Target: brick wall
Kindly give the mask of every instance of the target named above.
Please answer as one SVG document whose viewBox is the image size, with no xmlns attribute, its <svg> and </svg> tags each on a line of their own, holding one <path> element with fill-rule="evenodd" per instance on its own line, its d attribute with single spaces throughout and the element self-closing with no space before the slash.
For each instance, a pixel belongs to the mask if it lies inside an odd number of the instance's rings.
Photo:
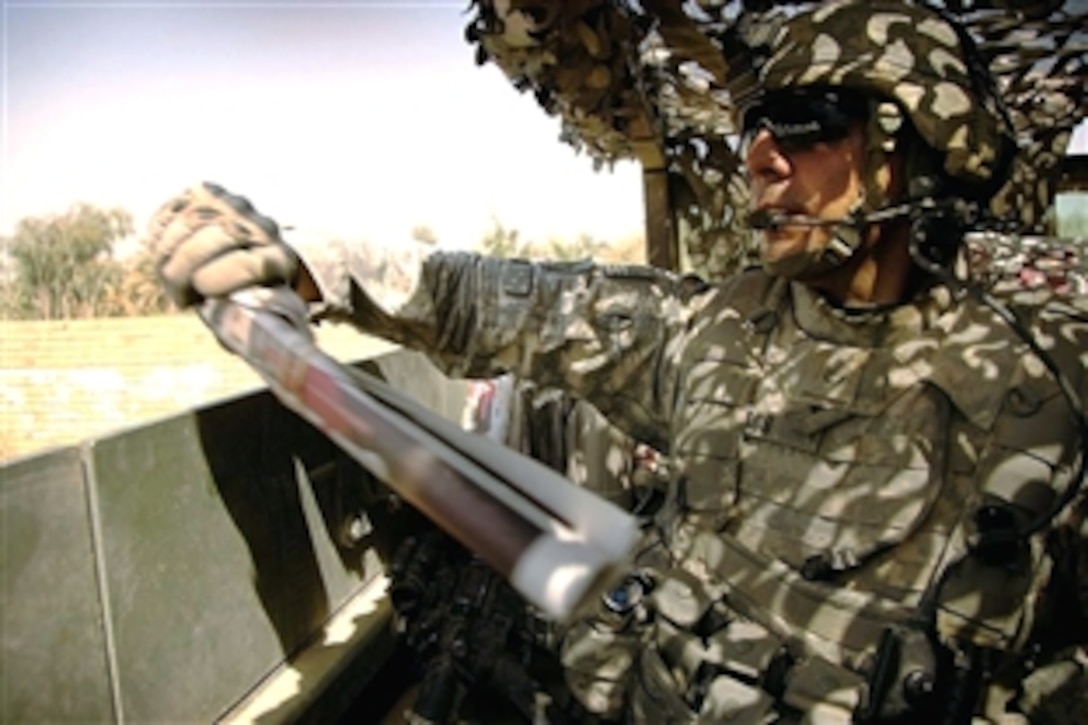
<svg viewBox="0 0 1088 725">
<path fill-rule="evenodd" d="M 20 457 L 134 425 L 261 386 L 263 382 L 245 363 L 225 351 L 195 315 L 57 321 L 0 321 L 0 461 Z M 385 342 L 361 335 L 349 328 L 324 325 L 317 329 L 318 342 L 325 351 L 341 360 L 360 360 L 393 348 Z"/>
</svg>

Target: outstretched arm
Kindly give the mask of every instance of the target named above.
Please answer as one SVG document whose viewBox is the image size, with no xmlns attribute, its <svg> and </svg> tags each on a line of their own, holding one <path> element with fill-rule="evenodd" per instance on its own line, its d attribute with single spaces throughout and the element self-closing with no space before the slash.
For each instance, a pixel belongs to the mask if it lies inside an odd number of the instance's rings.
<svg viewBox="0 0 1088 725">
<path fill-rule="evenodd" d="M 603 267 L 588 262 L 543 264 L 440 251 L 420 245 L 391 247 L 282 234 L 275 222 L 257 212 L 247 200 L 212 184 L 198 184 L 163 206 L 152 221 L 148 241 L 155 254 L 158 272 L 173 300 L 185 306 L 254 286 L 291 286 L 311 304 L 314 318 L 346 320 L 360 329 L 425 352 L 451 375 L 485 377 L 509 371 L 546 387 L 558 387 L 590 402 L 626 432 L 664 452 L 672 397 L 674 348 L 684 331 L 686 311 L 678 278 L 649 267 Z"/>
<path fill-rule="evenodd" d="M 301 276 L 321 297 L 317 315 L 349 322 L 363 330 L 428 353 L 448 374 L 481 378 L 511 371 L 544 387 L 561 388 L 589 401 L 638 439 L 663 447 L 672 379 L 669 351 L 683 327 L 684 307 L 677 293 L 678 281 L 672 276 L 651 268 L 598 266 L 588 262 L 542 263 L 501 259 L 469 253 L 449 253 L 426 248 L 395 248 L 326 242 L 297 244 L 306 272 Z"/>
</svg>

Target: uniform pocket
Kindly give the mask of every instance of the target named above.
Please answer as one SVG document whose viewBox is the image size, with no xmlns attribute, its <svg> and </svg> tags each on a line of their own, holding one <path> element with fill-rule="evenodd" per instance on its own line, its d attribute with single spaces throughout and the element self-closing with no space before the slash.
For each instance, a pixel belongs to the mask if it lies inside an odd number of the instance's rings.
<svg viewBox="0 0 1088 725">
<path fill-rule="evenodd" d="M 764 553 L 783 559 L 800 568 L 813 555 L 823 556 L 837 568 L 852 568 L 874 552 L 904 540 L 924 520 L 941 491 L 945 476 L 949 412 L 948 400 L 937 389 L 922 385 L 898 395 L 879 410 L 860 411 L 823 405 L 788 411 L 767 421 L 762 430 L 748 432 L 746 452 L 741 458 L 737 505 L 738 537 L 758 546 Z"/>
</svg>

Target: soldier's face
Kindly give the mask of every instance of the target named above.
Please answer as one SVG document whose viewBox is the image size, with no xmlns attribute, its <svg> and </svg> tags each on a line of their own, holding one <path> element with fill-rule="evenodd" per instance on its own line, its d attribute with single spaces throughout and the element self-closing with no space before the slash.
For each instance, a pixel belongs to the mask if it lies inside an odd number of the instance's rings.
<svg viewBox="0 0 1088 725">
<path fill-rule="evenodd" d="M 840 219 L 849 214 L 862 193 L 865 143 L 862 122 L 853 122 L 841 138 L 801 145 L 782 142 L 770 128 L 760 128 L 753 133 L 747 143 L 746 165 L 750 176 L 752 208 L 794 216 L 824 219 Z M 830 228 L 809 224 L 787 224 L 761 231 L 760 250 L 764 264 L 769 268 L 788 267 L 790 258 L 810 258 L 825 248 L 833 233 Z"/>
</svg>

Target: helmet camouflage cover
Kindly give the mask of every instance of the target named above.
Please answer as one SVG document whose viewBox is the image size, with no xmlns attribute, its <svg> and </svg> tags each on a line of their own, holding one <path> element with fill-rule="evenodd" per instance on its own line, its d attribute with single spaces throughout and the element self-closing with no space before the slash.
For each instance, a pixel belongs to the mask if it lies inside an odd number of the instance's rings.
<svg viewBox="0 0 1088 725">
<path fill-rule="evenodd" d="M 970 63 L 957 30 L 935 10 L 899 1 L 878 0 L 871 2 L 846 0 L 822 4 L 785 22 L 771 44 L 770 54 L 760 71 L 761 85 L 766 91 L 808 85 L 843 86 L 894 99 L 903 109 L 924 141 L 943 155 L 945 173 L 970 183 L 993 184 L 1013 141 L 1011 128 L 989 84 L 989 76 Z"/>
</svg>

